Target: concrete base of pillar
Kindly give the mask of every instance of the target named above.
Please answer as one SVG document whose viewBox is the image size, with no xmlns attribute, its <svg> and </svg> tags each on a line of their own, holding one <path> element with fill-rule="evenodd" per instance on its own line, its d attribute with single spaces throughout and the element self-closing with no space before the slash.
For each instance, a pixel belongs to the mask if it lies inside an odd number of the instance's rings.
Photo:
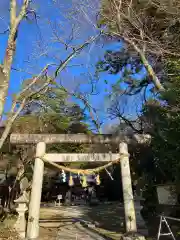
<svg viewBox="0 0 180 240">
<path fill-rule="evenodd" d="M 142 235 L 138 233 L 127 233 L 123 235 L 122 235 L 120 239 L 121 240 L 145 240 L 145 237 Z"/>
<path fill-rule="evenodd" d="M 137 228 L 139 233 L 144 235 L 147 236 L 148 236 L 148 229 L 144 220 L 141 214 L 142 207 L 139 200 L 135 198 L 135 204 L 136 216 Z"/>
<path fill-rule="evenodd" d="M 98 205 L 99 204 L 99 200 L 95 197 L 97 196 L 93 196 L 90 200 L 89 204 L 92 205 Z"/>
</svg>

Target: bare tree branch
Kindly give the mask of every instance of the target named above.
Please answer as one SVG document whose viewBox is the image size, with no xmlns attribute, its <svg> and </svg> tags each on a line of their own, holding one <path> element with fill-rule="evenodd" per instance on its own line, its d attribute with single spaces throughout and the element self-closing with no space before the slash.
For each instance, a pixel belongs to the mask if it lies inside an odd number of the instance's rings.
<svg viewBox="0 0 180 240">
<path fill-rule="evenodd" d="M 50 83 L 55 83 L 58 87 L 58 85 L 55 80 L 62 71 L 73 58 L 78 54 L 86 47 L 93 42 L 99 37 L 101 33 L 96 36 L 92 37 L 83 44 L 73 50 L 73 52 L 62 62 L 60 64 L 56 69 L 54 73 L 53 77 L 48 77 L 46 82 L 40 87 L 32 92 L 28 93 L 28 90 L 32 88 L 36 83 L 37 81 L 43 74 L 48 68 L 50 66 L 54 64 L 47 64 L 41 71 L 38 76 L 33 79 L 32 82 L 19 92 L 13 104 L 12 105 L 8 119 L 4 130 L 2 135 L 0 139 L 0 149 L 1 149 L 11 129 L 12 125 L 29 100 L 31 101 L 31 98 L 35 95 L 42 92 L 44 89 L 47 90 Z M 17 110 L 15 111 L 17 104 L 20 100 L 21 101 L 19 106 Z M 85 102 L 84 98 L 81 99 Z M 24 98 L 21 100 L 22 96 Z M 66 91 L 65 87 L 64 90 Z M 74 96 L 76 96 L 75 93 Z M 90 106 L 89 104 L 88 107 Z"/>
<path fill-rule="evenodd" d="M 16 21 L 17 27 L 19 25 L 22 20 L 26 15 L 28 12 L 28 8 L 30 1 L 31 0 L 24 0 L 19 14 L 16 19 Z"/>
<path fill-rule="evenodd" d="M 121 39 L 126 43 L 129 48 L 134 50 L 139 56 L 147 71 L 147 73 L 150 77 L 155 87 L 158 91 L 165 91 L 164 87 L 159 78 L 154 68 L 151 64 L 151 60 L 148 59 L 148 56 L 153 54 L 154 57 L 168 57 L 174 56 L 179 57 L 179 52 L 177 51 L 179 44 L 179 36 L 180 26 L 179 22 L 180 14 L 180 3 L 177 1 L 173 1 L 163 2 L 160 0 L 152 1 L 142 1 L 138 3 L 136 1 L 128 0 L 121 1 L 117 0 L 108 1 L 102 0 L 102 4 L 100 16 L 101 19 L 105 24 L 107 26 L 109 35 Z"/>
<path fill-rule="evenodd" d="M 130 44 L 139 55 L 143 64 L 147 71 L 147 72 L 151 78 L 153 83 L 157 90 L 162 91 L 164 91 L 165 90 L 159 79 L 153 69 L 151 65 L 147 59 L 144 53 L 134 42 L 127 38 L 123 36 L 123 40 L 124 39 L 126 43 Z"/>
<path fill-rule="evenodd" d="M 143 50 L 146 50 L 145 49 L 143 44 L 143 49 L 142 51 L 135 42 L 125 34 L 121 34 L 121 17 L 122 15 L 125 19 L 126 17 L 125 13 L 124 15 L 121 9 L 121 4 L 119 5 L 120 7 L 117 7 L 116 2 L 117 1 L 113 0 L 116 11 L 117 17 L 117 25 L 118 33 L 115 35 L 118 35 L 123 38 L 124 41 L 129 45 L 134 48 L 134 50 L 138 53 L 145 68 L 146 68 L 147 72 L 152 79 L 152 81 L 157 89 L 157 90 L 162 91 L 164 91 L 164 88 L 153 69 L 151 65 L 145 56 L 145 52 Z M 135 28 L 138 28 L 138 26 L 136 27 L 135 22 L 132 22 L 130 18 L 131 16 L 127 18 L 129 21 Z M 130 15 L 130 9 L 133 10 L 132 7 L 132 2 L 131 2 L 128 7 L 128 15 Z M 142 29 L 138 29 L 138 30 L 140 33 L 141 38 L 143 38 L 143 31 Z M 138 20 L 140 20 L 139 18 Z"/>
</svg>

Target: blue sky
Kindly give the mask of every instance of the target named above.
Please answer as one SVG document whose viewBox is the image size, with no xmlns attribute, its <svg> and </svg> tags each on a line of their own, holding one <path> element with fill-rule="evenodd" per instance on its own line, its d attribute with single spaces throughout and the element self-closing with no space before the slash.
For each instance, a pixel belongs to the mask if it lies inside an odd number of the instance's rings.
<svg viewBox="0 0 180 240">
<path fill-rule="evenodd" d="M 61 4 L 53 5 L 51 0 L 46 0 L 46 6 L 43 0 L 38 0 L 35 6 L 38 16 L 37 23 L 34 21 L 23 21 L 19 29 L 16 54 L 13 65 L 14 68 L 19 69 L 19 71 L 12 70 L 8 99 L 7 98 L 6 111 L 10 108 L 11 104 L 12 94 L 18 91 L 24 79 L 26 79 L 32 76 L 30 73 L 35 74 L 39 73 L 40 69 L 47 63 L 52 62 L 57 62 L 66 58 L 68 52 L 62 44 L 56 43 L 54 41 L 52 33 L 52 26 L 56 29 L 60 37 L 67 40 L 71 32 L 72 25 L 76 24 L 77 31 L 75 38 L 72 42 L 72 44 L 76 44 L 83 43 L 88 37 L 96 35 L 98 31 L 92 26 L 95 16 L 95 10 L 91 15 L 91 22 L 86 18 L 79 14 L 78 16 L 74 15 L 68 20 L 67 14 L 68 8 L 72 8 L 71 1 L 69 0 L 65 1 Z M 89 92 L 91 87 L 89 83 L 90 79 L 94 79 L 95 66 L 93 65 L 102 57 L 106 49 L 119 50 L 120 45 L 116 43 L 106 44 L 103 48 L 101 43 L 98 44 L 93 44 L 83 52 L 68 65 L 71 65 L 62 72 L 59 78 L 65 87 L 67 87 L 70 91 L 74 91 L 78 85 L 80 85 L 79 89 L 83 92 Z M 109 124 L 106 113 L 104 111 L 108 103 L 105 97 L 106 93 L 105 88 L 109 88 L 111 84 L 117 80 L 120 76 L 118 75 L 115 76 L 102 74 L 96 86 L 98 94 L 88 98 L 92 106 L 98 110 L 99 118 Z M 8 2 L 7 0 L 0 0 L 0 32 L 3 32 L 7 27 L 9 21 Z M 4 53 L 7 41 L 7 35 L 0 35 L 0 60 L 3 61 Z M 129 112 L 132 115 L 136 114 L 133 107 Z M 108 86 L 104 84 L 104 78 L 110 82 Z M 83 12 L 88 10 L 83 8 Z M 78 101 L 81 106 L 83 104 Z"/>
</svg>

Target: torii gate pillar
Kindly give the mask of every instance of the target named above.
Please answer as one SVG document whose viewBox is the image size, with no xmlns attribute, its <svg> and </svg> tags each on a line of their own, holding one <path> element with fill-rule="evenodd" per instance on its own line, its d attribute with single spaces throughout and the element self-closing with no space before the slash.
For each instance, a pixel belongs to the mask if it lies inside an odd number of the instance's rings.
<svg viewBox="0 0 180 240">
<path fill-rule="evenodd" d="M 123 194 L 124 206 L 125 221 L 126 227 L 126 232 L 128 233 L 133 232 L 137 232 L 136 218 L 134 202 L 132 187 L 131 177 L 129 159 L 128 148 L 127 143 L 123 142 L 119 144 L 120 162 L 121 169 L 122 185 Z"/>
<path fill-rule="evenodd" d="M 41 198 L 42 188 L 44 169 L 44 162 L 37 156 L 41 156 L 45 154 L 46 148 L 46 144 L 43 142 L 41 142 L 37 144 L 36 153 L 36 157 L 34 166 L 34 170 L 33 177 L 31 194 L 30 198 L 29 213 L 28 219 L 27 238 L 30 239 L 36 239 L 39 235 L 39 222 L 40 208 Z"/>
</svg>

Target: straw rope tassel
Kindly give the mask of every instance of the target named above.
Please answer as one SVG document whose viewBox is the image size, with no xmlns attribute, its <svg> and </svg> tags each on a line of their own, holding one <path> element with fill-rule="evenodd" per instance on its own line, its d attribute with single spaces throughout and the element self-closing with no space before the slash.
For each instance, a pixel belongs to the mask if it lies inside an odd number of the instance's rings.
<svg viewBox="0 0 180 240">
<path fill-rule="evenodd" d="M 84 174 L 82 177 L 82 187 L 85 188 L 88 186 L 87 182 L 87 178 Z"/>
<path fill-rule="evenodd" d="M 96 177 L 96 184 L 99 185 L 101 184 L 100 177 L 99 173 Z"/>
<path fill-rule="evenodd" d="M 74 184 L 73 178 L 71 174 L 69 180 L 69 186 L 73 186 Z"/>
</svg>

